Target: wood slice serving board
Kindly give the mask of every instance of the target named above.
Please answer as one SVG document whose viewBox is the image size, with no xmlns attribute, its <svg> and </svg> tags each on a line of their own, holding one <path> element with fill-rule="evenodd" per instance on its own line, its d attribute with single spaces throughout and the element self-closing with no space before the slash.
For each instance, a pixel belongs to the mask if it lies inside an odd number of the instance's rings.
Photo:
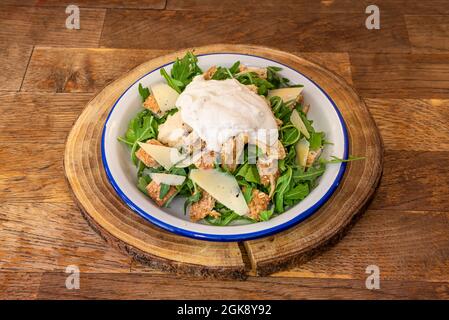
<svg viewBox="0 0 449 320">
<path fill-rule="evenodd" d="M 222 243 L 190 239 L 167 232 L 153 225 L 128 208 L 119 198 L 108 181 L 102 163 L 100 148 L 101 135 L 106 118 L 115 101 L 137 79 L 154 69 L 184 55 L 185 50 L 154 59 L 140 65 L 106 87 L 90 101 L 76 122 L 67 139 L 64 161 L 65 173 L 75 199 L 88 223 L 110 244 L 141 262 L 163 270 L 194 275 L 244 279 L 249 273 L 264 275 L 287 268 L 292 265 L 304 262 L 340 238 L 366 205 L 377 187 L 382 171 L 382 144 L 377 128 L 364 103 L 344 80 L 323 67 L 291 54 L 263 47 L 240 45 L 212 45 L 188 49 L 198 53 L 231 52 L 257 55 L 278 61 L 299 71 L 312 79 L 328 93 L 337 105 L 346 123 L 350 142 L 350 154 L 367 157 L 364 161 L 356 161 L 348 165 L 342 182 L 328 202 L 316 213 L 293 228 L 269 237 L 240 243 L 232 242 Z"/>
</svg>

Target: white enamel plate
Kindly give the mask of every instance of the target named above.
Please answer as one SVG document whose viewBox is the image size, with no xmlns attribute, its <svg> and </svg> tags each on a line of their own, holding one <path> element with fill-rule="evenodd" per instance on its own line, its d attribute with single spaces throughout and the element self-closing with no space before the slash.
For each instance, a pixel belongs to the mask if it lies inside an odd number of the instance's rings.
<svg viewBox="0 0 449 320">
<path fill-rule="evenodd" d="M 171 63 L 150 71 L 127 89 L 114 104 L 106 121 L 103 132 L 101 149 L 103 162 L 108 179 L 122 200 L 135 212 L 152 223 L 168 231 L 181 235 L 203 240 L 220 241 L 242 241 L 270 235 L 286 229 L 302 221 L 314 213 L 328 200 L 339 184 L 341 180 L 346 167 L 345 163 L 328 164 L 325 172 L 319 180 L 318 186 L 302 201 L 282 214 L 266 222 L 262 222 L 227 226 L 216 226 L 200 223 L 189 222 L 189 217 L 183 213 L 183 199 L 176 199 L 171 203 L 169 208 L 161 208 L 155 205 L 150 198 L 139 191 L 136 185 L 136 169 L 130 160 L 129 150 L 125 144 L 119 142 L 117 138 L 126 132 L 129 121 L 142 109 L 138 88 L 139 82 L 145 87 L 155 83 L 165 81 L 160 74 L 159 69 L 163 67 L 169 72 L 172 67 Z M 258 67 L 277 66 L 282 68 L 281 75 L 289 79 L 292 84 L 302 84 L 304 88 L 303 92 L 305 103 L 311 104 L 307 117 L 312 120 L 316 130 L 325 132 L 327 140 L 333 143 L 325 146 L 323 156 L 326 160 L 331 156 L 346 159 L 348 154 L 348 138 L 345 125 L 338 108 L 332 100 L 318 85 L 301 73 L 287 66 L 272 60 L 253 55 L 230 53 L 213 53 L 198 56 L 200 66 L 204 71 L 213 65 L 230 67 L 234 62 L 239 61 L 244 65 Z"/>
</svg>

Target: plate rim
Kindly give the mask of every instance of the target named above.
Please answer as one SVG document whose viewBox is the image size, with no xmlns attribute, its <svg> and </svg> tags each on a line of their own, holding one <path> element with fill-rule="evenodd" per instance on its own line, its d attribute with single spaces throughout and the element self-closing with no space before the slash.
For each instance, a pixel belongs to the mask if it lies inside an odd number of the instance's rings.
<svg viewBox="0 0 449 320">
<path fill-rule="evenodd" d="M 340 183 L 346 170 L 347 162 L 341 163 L 336 177 L 327 191 L 318 201 L 309 208 L 291 219 L 281 224 L 265 229 L 253 232 L 233 234 L 228 235 L 224 234 L 215 234 L 192 231 L 165 222 L 158 219 L 138 206 L 122 191 L 113 177 L 107 162 L 105 150 L 105 140 L 107 124 L 116 106 L 123 96 L 139 81 L 150 74 L 175 62 L 170 61 L 144 74 L 126 88 L 122 94 L 117 98 L 108 114 L 104 123 L 101 135 L 101 155 L 103 167 L 109 182 L 117 194 L 128 207 L 140 216 L 151 223 L 165 230 L 175 234 L 199 240 L 223 242 L 245 241 L 265 237 L 281 232 L 298 224 L 316 213 L 320 207 L 326 203 L 336 190 Z M 254 54 L 235 52 L 209 52 L 211 53 L 197 54 L 196 57 L 205 56 L 226 54 L 231 55 L 240 55 L 259 58 L 277 63 L 294 71 L 306 78 L 321 91 L 330 102 L 336 112 L 342 128 L 343 134 L 343 158 L 347 159 L 349 151 L 349 139 L 346 124 L 340 111 L 333 100 L 324 89 L 308 76 L 284 63 L 265 57 Z"/>
</svg>

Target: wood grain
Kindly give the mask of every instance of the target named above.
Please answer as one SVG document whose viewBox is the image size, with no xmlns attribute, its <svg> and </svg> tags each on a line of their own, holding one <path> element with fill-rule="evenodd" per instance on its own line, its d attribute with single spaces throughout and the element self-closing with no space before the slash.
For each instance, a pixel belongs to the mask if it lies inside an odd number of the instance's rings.
<svg viewBox="0 0 449 320">
<path fill-rule="evenodd" d="M 386 150 L 423 151 L 449 151 L 449 100 L 431 99 L 427 100 L 409 99 L 365 99 L 366 103 L 378 126 L 382 136 Z"/>
<path fill-rule="evenodd" d="M 97 47 L 99 41 L 106 9 L 90 9 L 86 8 L 80 10 L 81 24 L 79 30 L 70 30 L 65 28 L 65 22 L 68 15 L 65 12 L 65 8 L 33 7 L 6 6 L 0 5 L 0 42 L 5 43 L 15 43 L 23 45 L 48 45 L 60 47 L 67 47 L 86 46 Z"/>
<path fill-rule="evenodd" d="M 2 71 L 0 74 L 0 91 L 17 91 L 20 89 L 27 67 L 29 61 L 31 56 L 32 50 L 32 46 L 28 45 L 22 45 L 15 43 L 6 43 L 0 47 L 0 63 L 2 66 Z"/>
<path fill-rule="evenodd" d="M 168 53 L 168 50 L 138 49 L 120 49 L 98 48 L 93 49 L 75 48 L 58 48 L 36 47 L 31 58 L 30 64 L 25 77 L 22 91 L 49 92 L 96 92 L 110 82 L 136 66 L 155 57 Z M 349 56 L 345 53 L 299 53 L 300 56 L 323 65 L 342 76 L 348 83 L 352 81 L 350 70 Z M 71 57 L 70 61 L 66 60 L 67 56 Z"/>
<path fill-rule="evenodd" d="M 449 201 L 449 172 L 445 164 L 449 162 L 449 152 L 405 151 L 386 151 L 383 175 L 379 188 L 370 206 L 371 209 L 407 210 L 430 211 L 447 211 L 447 204 Z"/>
<path fill-rule="evenodd" d="M 435 99 L 442 98 L 449 98 L 449 54 L 355 54 L 351 53 L 350 55 L 352 70 L 353 82 L 358 92 L 363 96 L 367 98 L 431 98 Z"/>
<path fill-rule="evenodd" d="M 421 53 L 434 53 L 449 52 L 449 15 L 406 15 L 405 18 L 407 28 L 411 44 L 412 52 Z"/>
<path fill-rule="evenodd" d="M 138 16 L 133 10 L 112 10 L 106 16 L 101 41 L 101 46 L 110 47 L 131 48 L 177 49 L 214 43 L 249 43 L 259 45 L 264 45 L 290 51 L 371 52 L 409 52 L 409 44 L 405 24 L 401 16 L 384 14 L 382 18 L 383 27 L 379 30 L 367 30 L 364 24 L 364 16 L 353 13 L 310 13 L 299 15 L 293 12 L 288 12 L 281 15 L 266 14 L 262 12 L 243 11 L 214 11 L 205 13 L 197 11 L 166 11 L 161 12 L 149 11 L 141 12 Z M 177 32 L 172 32 L 172 25 L 176 25 Z M 150 40 L 148 34 L 152 35 Z"/>
<path fill-rule="evenodd" d="M 77 0 L 76 2 L 68 0 L 20 0 L 22 1 L 14 0 L 2 0 L 3 4 L 8 5 L 32 6 L 47 7 L 66 7 L 71 4 L 75 4 L 81 8 L 121 8 L 144 9 L 164 9 L 166 0 Z"/>
<path fill-rule="evenodd" d="M 103 299 L 120 297 L 124 299 L 170 299 L 174 298 L 191 299 L 229 299 L 236 300 L 259 299 L 274 299 L 278 300 L 291 299 L 430 299 L 449 299 L 449 284 L 444 282 L 391 281 L 387 280 L 381 281 L 381 290 L 367 290 L 365 286 L 365 280 L 325 279 L 270 277 L 265 278 L 253 277 L 244 282 L 240 281 L 212 281 L 196 279 L 189 279 L 166 275 L 132 274 L 90 274 L 82 275 L 83 287 L 79 290 L 66 290 L 65 285 L 66 274 L 60 273 L 45 273 L 42 277 L 37 298 L 42 299 L 87 299 L 98 298 Z M 129 283 L 138 284 L 130 287 Z"/>
<path fill-rule="evenodd" d="M 341 241 L 332 248 L 306 263 L 293 269 L 275 274 L 274 276 L 322 278 L 357 279 L 366 279 L 366 267 L 370 265 L 377 265 L 380 270 L 382 280 L 420 280 L 449 282 L 449 240 L 447 236 L 447 231 L 449 227 L 449 212 L 441 212 L 373 210 L 368 210 Z"/>
<path fill-rule="evenodd" d="M 76 92 L 95 92 L 121 75 L 145 61 L 167 53 L 167 51 L 157 50 L 137 50 L 94 48 L 85 49 L 75 48 L 53 48 L 37 47 L 34 52 L 24 82 L 23 91 Z M 69 60 L 65 59 L 68 55 L 72 58 Z"/>
<path fill-rule="evenodd" d="M 2 200 L 0 206 L 2 221 L 2 236 L 0 243 L 2 250 L 0 264 L 1 273 L 6 272 L 38 272 L 51 271 L 64 272 L 67 265 L 77 265 L 82 272 L 96 272 L 101 269 L 105 272 L 129 272 L 130 264 L 130 258 L 112 249 L 87 225 L 74 204 L 68 202 L 62 203 L 12 203 Z M 10 198 L 12 202 L 15 198 Z"/>
<path fill-rule="evenodd" d="M 167 9 L 174 10 L 216 11 L 219 10 L 232 10 L 237 11 L 244 10 L 270 12 L 271 14 L 275 13 L 294 12 L 299 15 L 305 12 L 337 12 L 344 13 L 351 12 L 363 15 L 367 6 L 374 4 L 378 6 L 381 12 L 395 13 L 399 15 L 402 13 L 413 14 L 442 14 L 449 13 L 449 7 L 446 0 L 441 0 L 413 1 L 407 0 L 377 0 L 374 2 L 370 0 L 325 0 L 319 1 L 297 0 L 272 1 L 268 0 L 249 0 L 245 1 L 233 0 L 167 0 Z"/>
<path fill-rule="evenodd" d="M 92 94 L 78 94 L 74 95 L 62 94 L 22 93 L 6 93 L 0 93 L 0 143 L 9 143 L 13 144 L 17 142 L 34 144 L 44 142 L 47 144 L 56 143 L 63 144 L 71 127 L 85 105 L 91 98 Z M 22 123 L 29 123 L 26 127 Z M 20 106 L 20 112 L 17 107 Z"/>
</svg>

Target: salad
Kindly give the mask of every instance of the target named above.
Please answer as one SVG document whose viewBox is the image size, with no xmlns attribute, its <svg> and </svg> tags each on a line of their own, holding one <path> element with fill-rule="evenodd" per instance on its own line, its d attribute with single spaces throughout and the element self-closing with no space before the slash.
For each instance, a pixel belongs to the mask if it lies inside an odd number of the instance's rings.
<svg viewBox="0 0 449 320">
<path fill-rule="evenodd" d="M 165 81 L 146 87 L 138 84 L 143 109 L 129 122 L 128 130 L 118 140 L 129 147 L 131 160 L 137 168 L 137 187 L 158 206 L 167 207 L 176 196 L 185 199 L 184 210 L 189 216 L 191 221 L 223 226 L 238 221 L 256 222 L 269 220 L 303 200 L 318 185 L 318 178 L 325 172 L 327 163 L 350 161 L 336 158 L 326 161 L 320 157 L 327 142 L 324 132 L 315 131 L 312 122 L 307 116 L 310 106 L 304 103 L 302 84 L 292 84 L 278 73 L 282 68 L 271 66 L 262 68 L 243 65 L 238 60 L 231 67 L 213 66 L 204 71 L 199 67 L 197 58 L 191 51 L 182 58 L 176 60 L 170 72 L 162 68 L 160 72 Z"/>
</svg>

